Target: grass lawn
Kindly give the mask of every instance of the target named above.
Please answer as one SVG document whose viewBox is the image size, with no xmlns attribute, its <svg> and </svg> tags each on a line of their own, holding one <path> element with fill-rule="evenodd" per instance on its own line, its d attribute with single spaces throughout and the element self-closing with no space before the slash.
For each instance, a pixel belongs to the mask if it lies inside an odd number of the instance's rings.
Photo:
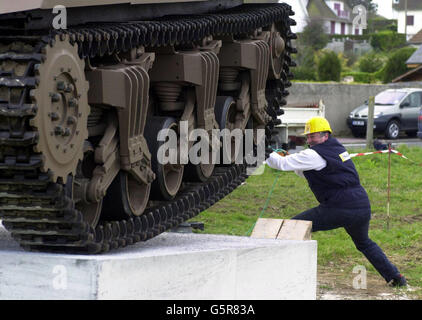
<svg viewBox="0 0 422 320">
<path fill-rule="evenodd" d="M 406 277 L 413 290 L 410 295 L 414 298 L 422 299 L 422 167 L 392 153 L 391 158 L 390 220 L 387 216 L 387 180 L 388 154 L 376 154 L 353 158 L 363 186 L 367 191 L 372 205 L 372 217 L 369 235 L 383 250 L 390 259 Z M 319 205 L 304 179 L 291 172 L 282 172 L 266 167 L 264 174 L 249 177 L 244 184 L 210 208 L 191 220 L 204 222 L 205 228 L 204 233 L 235 235 L 242 236 L 249 235 L 258 217 L 271 218 L 290 218 L 303 211 Z M 355 266 L 362 265 L 366 267 L 369 276 L 381 278 L 373 267 L 357 249 L 343 228 L 333 230 L 313 233 L 311 238 L 318 241 L 318 269 L 336 269 L 341 270 L 352 279 L 354 276 L 352 271 Z M 422 148 L 401 146 L 397 149 L 418 164 L 422 163 Z M 369 151 L 363 150 L 349 149 L 349 153 Z M 268 202 L 269 193 L 274 184 L 274 189 Z M 262 212 L 266 204 L 266 210 Z"/>
</svg>

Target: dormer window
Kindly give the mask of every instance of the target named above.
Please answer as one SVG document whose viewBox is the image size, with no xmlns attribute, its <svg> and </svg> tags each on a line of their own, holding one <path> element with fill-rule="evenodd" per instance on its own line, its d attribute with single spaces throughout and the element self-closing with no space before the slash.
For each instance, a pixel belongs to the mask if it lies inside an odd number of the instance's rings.
<svg viewBox="0 0 422 320">
<path fill-rule="evenodd" d="M 334 9 L 336 12 L 339 17 L 340 15 L 341 8 L 339 3 L 335 3 L 334 5 Z"/>
<path fill-rule="evenodd" d="M 337 16 L 341 18 L 348 19 L 350 18 L 350 15 L 348 11 L 342 10 L 342 6 L 341 3 L 334 3 L 334 11 Z"/>
</svg>

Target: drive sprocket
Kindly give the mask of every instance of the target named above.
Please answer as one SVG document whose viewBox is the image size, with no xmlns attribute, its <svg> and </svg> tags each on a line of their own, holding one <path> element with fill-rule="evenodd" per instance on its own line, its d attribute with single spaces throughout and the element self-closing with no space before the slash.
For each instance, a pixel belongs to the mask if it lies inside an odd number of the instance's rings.
<svg viewBox="0 0 422 320">
<path fill-rule="evenodd" d="M 54 182 L 60 177 L 64 182 L 69 174 L 75 174 L 79 159 L 83 160 L 83 150 L 84 140 L 88 138 L 87 122 L 90 109 L 88 102 L 88 94 L 89 84 L 86 80 L 84 71 L 85 63 L 78 55 L 77 44 L 71 44 L 67 35 L 57 35 L 43 49 L 44 58 L 42 62 L 36 65 L 34 70 L 37 81 L 36 88 L 31 91 L 31 97 L 37 108 L 37 115 L 30 121 L 30 125 L 38 130 L 38 142 L 34 147 L 34 151 L 43 155 L 43 165 L 41 169 L 44 172 L 50 171 Z"/>
</svg>

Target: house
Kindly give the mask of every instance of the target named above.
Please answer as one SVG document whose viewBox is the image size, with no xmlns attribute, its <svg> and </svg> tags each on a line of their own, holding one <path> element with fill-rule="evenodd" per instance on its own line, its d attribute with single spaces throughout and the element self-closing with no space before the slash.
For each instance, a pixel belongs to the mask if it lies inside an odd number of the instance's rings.
<svg viewBox="0 0 422 320">
<path fill-rule="evenodd" d="M 321 21 L 327 34 L 335 36 L 342 35 L 345 37 L 333 37 L 331 41 L 327 44 L 326 48 L 336 52 L 352 52 L 355 54 L 360 55 L 372 49 L 369 43 L 365 40 L 354 40 L 347 36 L 363 35 L 363 29 L 353 25 L 353 22 L 357 14 L 350 8 L 344 0 L 309 0 L 306 7 L 309 19 L 312 20 Z"/>
<path fill-rule="evenodd" d="M 362 29 L 353 27 L 353 19 L 357 15 L 353 13 L 351 8 L 342 0 L 308 0 L 307 9 L 309 18 L 322 21 L 328 34 L 337 35 L 362 35 Z"/>
<path fill-rule="evenodd" d="M 422 0 L 392 0 L 393 4 L 393 11 L 398 21 L 398 33 L 407 33 L 407 40 L 408 40 L 417 34 L 422 28 Z"/>
<path fill-rule="evenodd" d="M 415 68 L 422 65 L 422 47 L 419 47 L 410 57 L 406 62 L 407 67 L 410 68 Z"/>
<path fill-rule="evenodd" d="M 357 34 L 361 35 L 363 30 L 353 27 L 353 20 L 355 16 L 350 7 L 342 0 L 281 0 L 279 1 L 290 5 L 295 13 L 293 19 L 296 21 L 297 25 L 292 27 L 292 31 L 295 33 L 301 33 L 311 19 L 319 20 L 323 22 L 327 34 L 348 35 Z"/>
<path fill-rule="evenodd" d="M 422 45 L 422 29 L 415 34 L 415 35 L 409 39 L 408 43 L 412 45 L 413 46 L 418 47 Z"/>
<path fill-rule="evenodd" d="M 295 13 L 296 14 L 292 17 L 296 22 L 296 26 L 292 26 L 291 28 L 292 32 L 297 33 L 301 33 L 308 23 L 309 19 L 308 13 L 306 8 L 309 0 L 282 0 L 278 2 L 290 4 L 289 5 L 293 8 L 292 9 Z"/>
</svg>

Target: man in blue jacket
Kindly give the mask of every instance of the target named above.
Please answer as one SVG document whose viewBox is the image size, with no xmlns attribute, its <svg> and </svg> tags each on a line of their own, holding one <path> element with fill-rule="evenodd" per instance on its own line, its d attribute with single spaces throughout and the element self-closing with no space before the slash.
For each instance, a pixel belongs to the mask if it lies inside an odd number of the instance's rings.
<svg viewBox="0 0 422 320">
<path fill-rule="evenodd" d="M 343 226 L 356 246 L 390 285 L 395 286 L 407 286 L 406 279 L 389 260 L 378 245 L 369 238 L 368 234 L 371 211 L 368 195 L 360 183 L 360 179 L 350 156 L 342 144 L 336 139 L 331 136 L 332 131 L 327 120 L 321 117 L 315 117 L 306 122 L 305 133 L 310 148 L 284 157 L 275 152 L 271 153 L 266 162 L 272 168 L 285 171 L 294 171 L 299 175 L 306 178 L 311 189 L 320 204 L 316 207 L 303 212 L 292 219 L 312 221 L 312 232 L 335 229 Z"/>
</svg>

